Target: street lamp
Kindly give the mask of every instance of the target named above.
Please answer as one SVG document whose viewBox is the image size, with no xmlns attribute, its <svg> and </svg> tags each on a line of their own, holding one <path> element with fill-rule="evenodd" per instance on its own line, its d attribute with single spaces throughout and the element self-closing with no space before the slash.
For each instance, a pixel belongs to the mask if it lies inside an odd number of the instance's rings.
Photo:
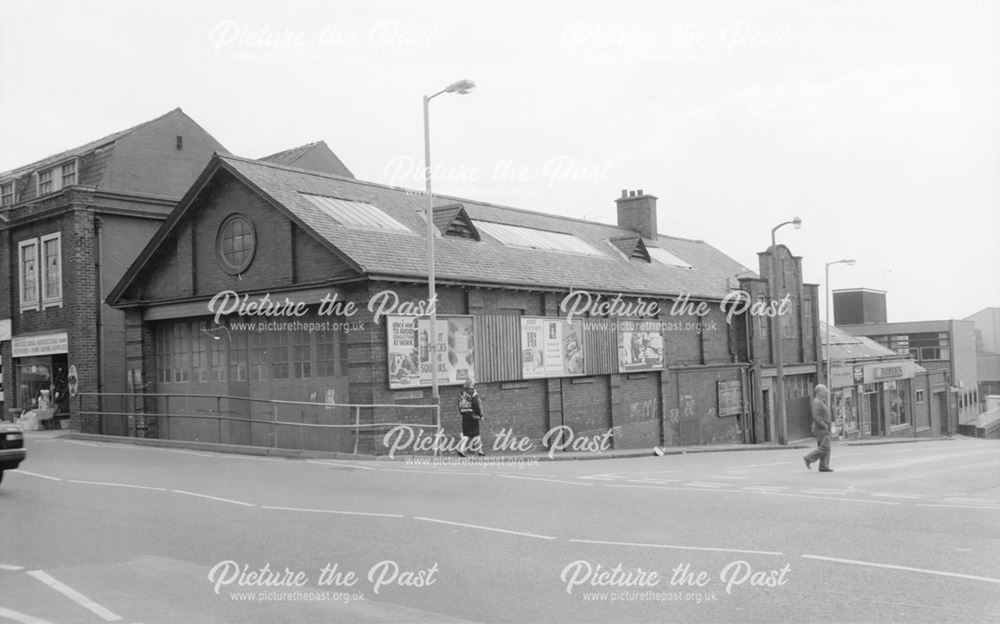
<svg viewBox="0 0 1000 624">
<path fill-rule="evenodd" d="M 439 396 L 437 362 L 437 317 L 436 310 L 437 298 L 435 280 L 433 201 L 431 177 L 430 137 L 429 118 L 429 103 L 435 97 L 444 93 L 450 93 L 467 94 L 476 84 L 469 80 L 461 80 L 451 84 L 442 90 L 429 96 L 423 96 L 424 135 L 425 181 L 427 200 L 426 216 L 427 228 L 428 281 L 428 304 L 430 308 L 430 328 L 429 335 L 433 349 L 429 349 L 431 371 L 432 397 L 435 404 L 439 403 Z"/>
<path fill-rule="evenodd" d="M 842 259 L 835 261 L 825 263 L 825 295 L 826 299 L 825 306 L 826 326 L 825 330 L 826 362 L 826 377 L 828 393 L 831 409 L 833 405 L 833 395 L 831 362 L 830 327 L 833 323 L 830 314 L 830 300 L 829 271 L 831 265 L 839 264 L 854 265 L 855 259 Z"/>
<path fill-rule="evenodd" d="M 780 320 L 777 314 L 770 317 L 773 356 L 776 372 L 775 392 L 776 396 L 776 415 L 778 426 L 778 444 L 787 444 L 787 422 L 785 410 L 785 401 L 783 359 L 780 331 Z M 787 225 L 792 225 L 797 229 L 801 228 L 802 220 L 796 216 L 793 220 L 780 223 L 771 230 L 771 268 L 768 283 L 769 296 L 772 304 L 776 301 L 777 282 L 776 263 L 776 231 Z"/>
</svg>

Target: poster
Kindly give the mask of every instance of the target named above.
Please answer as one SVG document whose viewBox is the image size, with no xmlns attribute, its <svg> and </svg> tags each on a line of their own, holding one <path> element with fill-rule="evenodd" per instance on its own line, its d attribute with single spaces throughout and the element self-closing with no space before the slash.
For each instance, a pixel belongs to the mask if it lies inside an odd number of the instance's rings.
<svg viewBox="0 0 1000 624">
<path fill-rule="evenodd" d="M 663 339 L 658 322 L 619 320 L 616 322 L 618 329 L 618 346 L 619 372 L 623 373 L 648 370 L 659 370 L 664 368 L 664 352 Z"/>
<path fill-rule="evenodd" d="M 579 321 L 571 322 L 558 318 L 521 317 L 522 378 L 554 377 L 584 375 L 584 360 L 582 340 L 582 326 Z"/>
<path fill-rule="evenodd" d="M 423 387 L 431 386 L 431 360 L 437 360 L 439 385 L 460 385 L 468 378 L 475 378 L 474 354 L 474 325 L 472 316 L 438 315 L 436 328 L 437 349 L 433 345 L 430 319 L 407 316 L 387 316 L 387 343 L 389 375 L 389 385 L 391 389 Z"/>
</svg>

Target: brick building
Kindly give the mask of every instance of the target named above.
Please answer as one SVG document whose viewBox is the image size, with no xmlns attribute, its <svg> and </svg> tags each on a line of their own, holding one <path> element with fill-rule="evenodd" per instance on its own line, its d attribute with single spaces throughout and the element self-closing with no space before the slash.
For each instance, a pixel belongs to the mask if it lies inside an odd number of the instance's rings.
<svg viewBox="0 0 1000 624">
<path fill-rule="evenodd" d="M 422 193 L 264 162 L 217 155 L 109 296 L 109 303 L 126 312 L 128 375 L 149 391 L 170 396 L 144 400 L 128 421 L 131 434 L 229 443 L 385 453 L 380 435 L 393 423 L 431 424 L 433 419 L 413 407 L 430 403 L 430 366 L 438 362 L 444 432 L 455 435 L 460 425 L 454 405 L 460 383 L 474 377 L 487 403 L 487 439 L 509 432 L 538 446 L 555 427 L 592 440 L 608 434 L 615 448 L 770 441 L 775 430 L 767 389 L 773 376 L 768 324 L 745 311 L 749 303 L 766 304 L 766 282 L 707 243 L 657 234 L 656 198 L 638 191 L 617 198 L 618 225 L 607 225 L 444 196 L 435 197 L 438 326 L 432 328 L 427 313 L 426 198 Z M 817 363 L 816 286 L 801 284 L 801 261 L 781 246 L 761 254 L 762 271 L 780 268 L 779 295 L 788 299 L 781 332 L 795 431 L 802 429 L 800 403 L 807 405 Z M 331 432 L 308 425 L 354 423 L 366 425 L 359 436 L 351 428 Z"/>
<path fill-rule="evenodd" d="M 0 389 L 0 413 L 9 414 L 38 407 L 39 396 L 50 395 L 54 385 L 65 381 L 71 365 L 77 372 L 80 392 L 125 392 L 128 388 L 125 368 L 124 313 L 106 305 L 103 300 L 215 152 L 225 148 L 178 108 L 156 119 L 10 171 L 0 173 L 0 328 L 0 362 L 3 374 Z M 54 406 L 62 416 L 67 416 L 67 403 Z M 74 415 L 72 427 L 81 425 Z"/>
</svg>

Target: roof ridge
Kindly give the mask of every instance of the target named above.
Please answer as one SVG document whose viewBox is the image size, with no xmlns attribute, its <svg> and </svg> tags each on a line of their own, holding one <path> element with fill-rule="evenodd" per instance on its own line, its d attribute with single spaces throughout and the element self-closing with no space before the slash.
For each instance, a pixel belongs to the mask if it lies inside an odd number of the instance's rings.
<svg viewBox="0 0 1000 624">
<path fill-rule="evenodd" d="M 287 170 L 319 177 L 326 178 L 412 194 L 425 195 L 426 191 L 397 186 L 355 178 L 350 178 L 325 172 L 308 170 L 260 159 L 253 159 L 230 154 L 224 155 L 220 153 L 220 157 L 256 165 Z M 497 203 L 438 193 L 434 193 L 435 198 L 448 200 L 458 203 L 471 204 L 528 214 L 554 219 L 586 224 L 619 230 L 624 233 L 631 233 L 636 231 L 614 224 L 604 223 L 576 217 L 555 214 L 515 207 Z M 657 233 L 656 236 L 702 244 L 706 244 L 704 240 L 687 238 Z"/>
<path fill-rule="evenodd" d="M 87 148 L 86 152 L 94 151 L 107 144 L 116 141 L 129 134 L 145 126 L 176 112 L 184 113 L 181 107 L 177 107 L 157 117 L 137 124 L 122 130 L 116 131 L 94 140 L 86 142 L 76 147 L 60 151 L 27 164 L 0 173 L 0 178 L 13 174 L 19 174 L 12 177 L 17 177 L 22 173 L 36 168 L 47 162 L 60 160 L 64 157 Z"/>
<path fill-rule="evenodd" d="M 307 149 L 317 145 L 323 142 L 323 140 L 318 140 L 309 143 L 279 151 L 259 158 L 258 160 L 265 160 L 293 152 Z"/>
</svg>

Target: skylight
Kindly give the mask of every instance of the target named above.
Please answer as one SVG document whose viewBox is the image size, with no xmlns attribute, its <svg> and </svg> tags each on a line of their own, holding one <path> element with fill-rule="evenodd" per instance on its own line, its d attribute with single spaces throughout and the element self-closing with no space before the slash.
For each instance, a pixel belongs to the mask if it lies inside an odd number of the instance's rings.
<svg viewBox="0 0 1000 624">
<path fill-rule="evenodd" d="M 580 239 L 570 234 L 541 230 L 511 225 L 480 221 L 475 221 L 476 228 L 504 244 L 511 246 L 553 251 L 576 253 L 600 257 L 607 257 L 602 252 Z"/>
<path fill-rule="evenodd" d="M 324 196 L 299 193 L 340 224 L 349 227 L 372 229 L 391 230 L 409 232 L 408 228 L 375 206 L 369 203 Z"/>
<path fill-rule="evenodd" d="M 647 246 L 647 250 L 651 258 L 665 265 L 689 269 L 693 268 L 692 266 L 680 258 L 662 248 Z"/>
</svg>

